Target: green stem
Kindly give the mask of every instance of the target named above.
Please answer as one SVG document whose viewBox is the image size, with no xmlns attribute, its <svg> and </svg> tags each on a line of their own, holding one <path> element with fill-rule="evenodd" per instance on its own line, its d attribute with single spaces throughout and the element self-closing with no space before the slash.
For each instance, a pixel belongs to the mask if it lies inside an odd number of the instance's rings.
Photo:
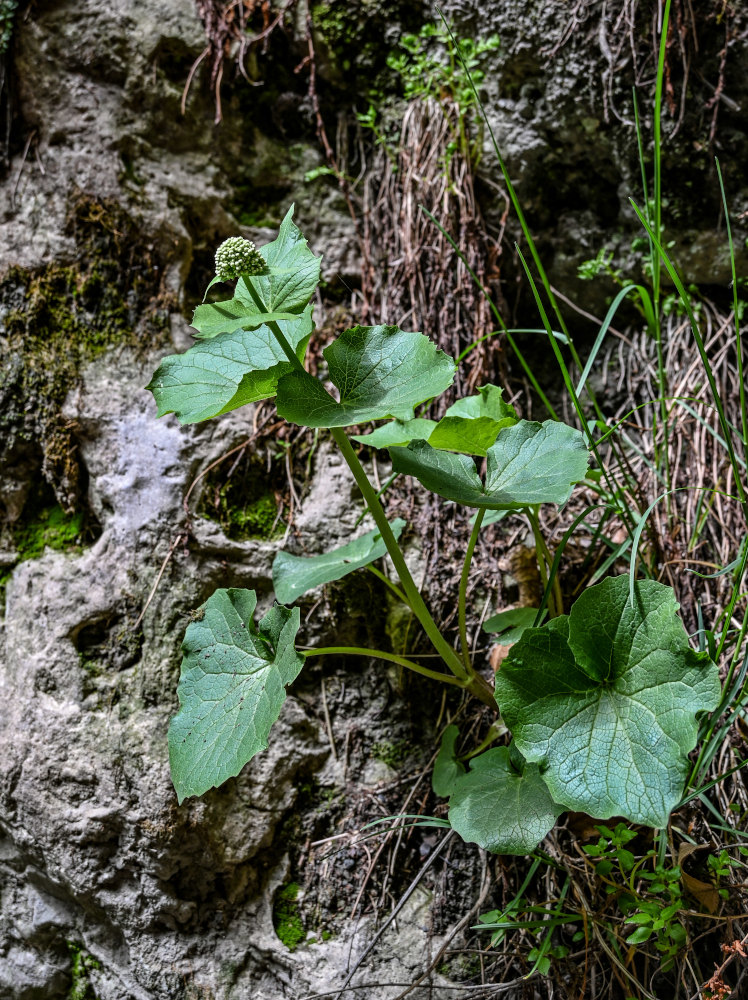
<svg viewBox="0 0 748 1000">
<path fill-rule="evenodd" d="M 606 481 L 611 497 L 615 496 L 617 492 L 616 485 L 612 478 L 607 465 L 600 456 L 598 446 L 593 437 L 565 361 L 554 336 L 550 322 L 535 281 L 519 246 L 515 244 L 516 251 L 527 277 L 540 315 L 567 389 L 571 398 L 579 420 L 581 428 L 596 459 Z M 630 533 L 633 531 L 633 521 L 627 508 L 623 507 L 618 513 L 626 523 Z M 598 418 L 604 422 L 604 417 L 594 396 L 587 386 L 587 391 Z M 620 465 L 620 460 L 614 448 L 614 452 Z M 545 274 L 541 270 L 541 278 Z M 584 370 L 580 364 L 580 370 Z M 561 327 L 565 331 L 565 326 Z"/>
<path fill-rule="evenodd" d="M 496 720 L 491 726 L 484 740 L 474 749 L 458 759 L 462 762 L 466 762 L 475 757 L 481 753 L 494 742 L 508 731 L 506 725 L 500 720 Z"/>
<path fill-rule="evenodd" d="M 541 541 L 548 567 L 552 585 L 556 609 L 558 615 L 562 615 L 564 607 L 560 582 L 557 570 L 554 572 L 554 560 L 542 536 Z"/>
<path fill-rule="evenodd" d="M 467 633 L 466 618 L 466 596 L 470 570 L 472 559 L 482 523 L 485 513 L 485 509 L 481 509 L 477 512 L 466 552 L 463 567 L 459 588 L 458 605 L 459 633 L 463 659 L 466 669 L 470 673 L 472 669 Z"/>
<path fill-rule="evenodd" d="M 413 580 L 402 553 L 393 534 L 386 516 L 375 490 L 369 481 L 357 456 L 342 428 L 331 428 L 331 433 L 350 469 L 376 524 L 397 572 L 409 605 L 435 648 L 447 666 L 467 690 L 485 704 L 496 707 L 492 688 L 485 679 L 473 671 L 467 672 L 458 654 L 446 641 L 441 634 Z"/>
<path fill-rule="evenodd" d="M 725 623 L 716 655 L 716 661 L 719 662 L 726 646 L 728 630 L 740 592 L 741 585 L 748 566 L 748 538 L 743 541 L 743 551 L 740 557 L 740 561 L 733 577 L 733 586 L 728 607 L 725 613 Z M 732 663 L 725 684 L 725 691 L 731 681 L 734 670 L 734 663 Z M 735 653 L 739 655 L 739 646 Z"/>
<path fill-rule="evenodd" d="M 292 366 L 298 370 L 307 373 L 276 321 L 268 321 L 265 325 L 270 329 Z M 254 302 L 260 311 L 264 313 L 270 312 L 268 308 L 255 288 L 250 280 L 245 280 L 245 284 Z"/>
<path fill-rule="evenodd" d="M 668 491 L 672 489 L 669 441 L 669 418 L 664 398 L 667 394 L 667 382 L 662 337 L 662 327 L 660 318 L 661 272 L 662 265 L 658 249 L 650 239 L 650 256 L 652 272 L 654 313 L 655 317 L 655 335 L 657 355 L 659 394 L 661 399 L 660 412 L 663 434 L 662 458 L 665 468 L 666 487 Z M 661 243 L 662 237 L 661 147 L 661 136 L 662 98 L 671 0 L 666 0 L 663 15 L 658 60 L 653 127 L 654 185 L 654 214 L 653 225 L 657 243 Z M 672 513 L 669 493 L 666 502 L 668 519 Z"/>
<path fill-rule="evenodd" d="M 282 332 L 277 322 L 271 321 L 266 324 L 273 334 L 283 350 L 293 367 L 305 374 L 307 373 L 301 362 L 295 353 Z"/>
<path fill-rule="evenodd" d="M 461 680 L 465 680 L 467 675 L 462 662 L 440 633 L 413 580 L 377 495 L 343 429 L 339 427 L 332 427 L 331 433 L 350 469 L 376 524 L 397 572 L 409 604 L 435 648 L 455 675 Z"/>
<path fill-rule="evenodd" d="M 398 477 L 400 473 L 392 473 L 383 486 L 377 491 L 377 498 L 381 497 Z M 358 527 L 358 526 L 367 514 L 367 510 L 365 508 L 354 525 L 354 529 Z"/>
<path fill-rule="evenodd" d="M 526 512 L 531 526 L 535 542 L 537 560 L 544 592 L 548 587 L 548 568 L 553 566 L 553 560 L 548 549 L 541 532 L 536 509 L 527 508 Z M 556 576 L 554 578 L 553 590 L 548 601 L 548 608 L 550 617 L 556 617 L 562 613 L 562 606 L 559 602 L 560 598 L 560 587 Z"/>
<path fill-rule="evenodd" d="M 373 565 L 368 565 L 365 568 L 383 582 L 397 597 L 400 601 L 410 608 L 408 600 L 406 596 L 400 588 L 390 580 L 386 575 Z"/>
<path fill-rule="evenodd" d="M 485 703 L 494 706 L 493 692 L 488 682 L 471 670 L 466 672 L 461 660 L 455 651 L 444 639 L 426 606 L 411 576 L 378 497 L 365 472 L 343 429 L 339 427 L 332 427 L 331 433 L 350 469 L 377 526 L 400 579 L 408 604 L 426 632 L 434 647 L 463 687 Z M 306 374 L 305 370 L 277 323 L 270 321 L 267 325 L 293 366 Z M 246 282 L 252 298 L 262 311 L 268 311 L 251 282 Z M 441 680 L 441 675 L 429 672 Z M 427 670 L 419 667 L 419 673 Z"/>
<path fill-rule="evenodd" d="M 734 248 L 728 207 L 719 160 L 715 158 L 717 172 L 719 181 L 726 227 L 731 265 L 733 297 L 733 312 L 735 324 L 737 367 L 737 379 L 739 390 L 740 407 L 744 452 L 748 449 L 748 410 L 746 406 L 746 397 L 743 372 L 742 338 L 739 315 L 738 289 Z"/>
<path fill-rule="evenodd" d="M 364 656 L 389 661 L 430 678 L 454 686 L 465 687 L 467 683 L 449 675 L 428 669 L 400 655 L 380 650 L 358 647 L 334 646 L 301 651 L 301 655 L 305 657 L 328 655 L 349 655 Z"/>
</svg>

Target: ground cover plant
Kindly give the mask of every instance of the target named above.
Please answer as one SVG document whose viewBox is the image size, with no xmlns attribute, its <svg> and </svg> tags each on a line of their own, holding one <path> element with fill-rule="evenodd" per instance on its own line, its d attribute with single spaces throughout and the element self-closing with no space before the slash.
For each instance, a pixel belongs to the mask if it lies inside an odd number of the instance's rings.
<svg viewBox="0 0 748 1000">
<path fill-rule="evenodd" d="M 727 234 L 733 273 L 732 359 L 738 390 L 738 411 L 730 413 L 725 387 L 716 376 L 698 315 L 663 241 L 659 123 L 668 12 L 666 4 L 658 73 L 651 198 L 645 169 L 643 207 L 634 204 L 649 250 L 648 282 L 622 282 L 585 363 L 576 351 L 497 148 L 506 186 L 523 229 L 532 265 L 518 249 L 577 423 L 565 424 L 533 381 L 550 414 L 544 421 L 522 419 L 500 386 L 488 384 L 452 403 L 436 421 L 427 408 L 453 385 L 457 362 L 423 335 L 387 325 L 351 327 L 324 350 L 328 387 L 304 368 L 320 265 L 288 212 L 274 241 L 259 249 L 238 237 L 217 250 L 215 282 L 236 281 L 233 297 L 199 306 L 193 321 L 197 342 L 187 353 L 164 358 L 150 385 L 161 414 L 173 412 L 185 423 L 207 419 L 249 403 L 275 397 L 278 415 L 296 426 L 328 430 L 352 473 L 375 527 L 343 547 L 313 559 L 279 553 L 272 570 L 277 603 L 255 622 L 256 594 L 247 590 L 218 590 L 186 629 L 178 710 L 169 732 L 170 761 L 178 799 L 199 795 L 235 775 L 269 740 L 287 692 L 310 656 L 333 654 L 378 658 L 473 696 L 496 713 L 489 735 L 470 744 L 453 724 L 445 729 L 434 769 L 433 788 L 450 802 L 444 826 L 491 853 L 527 855 L 558 868 L 538 847 L 563 813 L 585 814 L 599 836 L 582 852 L 610 903 L 583 913 L 569 901 L 584 896 L 569 865 L 552 906 L 534 907 L 523 899 L 524 886 L 509 907 L 480 918 L 497 948 L 512 930 L 531 938 L 528 973 L 546 974 L 592 934 L 607 951 L 622 986 L 637 996 L 659 996 L 636 965 L 636 951 L 650 941 L 661 959 L 655 972 L 669 974 L 688 945 L 684 888 L 694 897 L 700 879 L 686 875 L 688 850 L 673 858 L 671 814 L 697 800 L 712 810 L 733 839 L 726 852 L 708 856 L 712 882 L 700 882 L 704 909 L 714 913 L 720 905 L 704 895 L 711 885 L 719 895 L 740 863 L 739 827 L 715 807 L 708 794 L 738 766 L 712 771 L 745 708 L 748 622 L 744 597 L 747 427 L 737 276 L 729 222 Z M 458 642 L 442 632 L 412 576 L 399 543 L 407 525 L 387 517 L 379 489 L 367 474 L 353 443 L 388 453 L 393 474 L 413 479 L 424 490 L 474 511 L 458 591 Z M 309 650 L 298 647 L 299 609 L 287 607 L 310 590 L 367 566 L 416 619 L 441 662 L 387 649 L 336 647 Z M 482 529 L 503 515 L 524 518 L 533 538 L 544 594 L 537 607 L 500 612 L 483 626 L 509 647 L 492 686 L 475 660 L 468 632 L 470 570 Z M 617 309 L 629 297 L 636 301 L 656 354 L 655 393 L 639 407 L 652 413 L 651 498 L 632 471 L 632 413 L 610 414 L 590 387 L 590 374 L 605 350 Z M 709 516 L 724 503 L 737 511 L 738 533 L 728 540 L 729 558 L 708 566 L 722 601 L 697 601 L 689 612 L 698 625 L 688 634 L 674 587 L 664 583 L 665 538 L 682 529 L 704 564 L 714 557 L 705 541 Z M 684 408 L 720 447 L 720 474 L 711 485 L 682 486 L 672 446 Z M 679 313 L 702 364 L 697 391 L 672 392 L 665 360 L 671 317 Z M 564 592 L 560 563 L 588 523 L 595 526 L 587 584 L 578 596 Z M 691 968 L 691 988 L 705 996 L 727 995 L 721 968 L 710 983 Z M 545 533 L 549 510 L 574 513 L 556 546 Z M 682 516 L 683 493 L 699 494 L 693 518 Z M 665 988 L 675 996 L 685 980 L 682 966 Z M 567 924 L 575 928 L 567 946 L 553 939 Z M 676 291 L 678 307 L 662 292 L 665 279 Z"/>
</svg>

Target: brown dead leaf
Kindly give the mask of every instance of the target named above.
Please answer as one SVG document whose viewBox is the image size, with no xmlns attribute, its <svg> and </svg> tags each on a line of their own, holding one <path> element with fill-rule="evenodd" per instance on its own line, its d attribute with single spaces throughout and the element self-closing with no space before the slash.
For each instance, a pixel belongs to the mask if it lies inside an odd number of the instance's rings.
<svg viewBox="0 0 748 1000">
<path fill-rule="evenodd" d="M 489 657 L 490 666 L 494 673 L 497 673 L 501 664 L 511 650 L 511 645 L 500 645 L 498 644 L 493 646 L 490 652 Z"/>
<path fill-rule="evenodd" d="M 524 546 L 518 546 L 499 562 L 499 568 L 510 573 L 517 582 L 519 593 L 518 605 L 537 607 L 542 599 L 543 589 L 540 577 L 535 549 Z"/>
<path fill-rule="evenodd" d="M 691 855 L 707 846 L 703 846 L 682 843 L 678 851 L 678 864 L 681 869 L 681 880 L 686 891 L 695 898 L 702 908 L 711 914 L 715 914 L 719 907 L 720 898 L 717 890 L 713 884 L 700 880 L 686 872 L 682 863 Z"/>
</svg>

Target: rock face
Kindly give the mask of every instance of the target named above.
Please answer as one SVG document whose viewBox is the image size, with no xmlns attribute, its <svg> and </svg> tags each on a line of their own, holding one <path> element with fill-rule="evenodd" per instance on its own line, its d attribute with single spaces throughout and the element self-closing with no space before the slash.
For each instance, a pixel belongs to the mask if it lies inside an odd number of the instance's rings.
<svg viewBox="0 0 748 1000">
<path fill-rule="evenodd" d="M 168 773 L 166 730 L 176 708 L 179 644 L 190 613 L 218 586 L 253 586 L 266 607 L 272 598 L 271 563 L 281 539 L 231 540 L 216 523 L 196 515 L 204 482 L 193 492 L 189 519 L 183 501 L 198 474 L 253 434 L 251 408 L 199 427 L 181 428 L 172 416 L 158 421 L 146 384 L 162 353 L 188 346 L 185 317 L 203 292 L 216 243 L 239 230 L 262 240 L 282 206 L 297 198 L 300 223 L 316 250 L 325 250 L 324 277 L 336 289 L 358 281 L 359 245 L 343 196 L 329 177 L 303 179 L 323 164 L 313 100 L 295 69 L 308 51 L 301 6 L 288 14 L 286 28 L 247 61 L 254 84 L 270 69 L 267 87 L 231 81 L 226 60 L 222 124 L 217 126 L 207 57 L 196 71 L 183 116 L 180 107 L 187 78 L 206 44 L 202 13 L 221 5 L 189 0 L 41 0 L 17 12 L 10 62 L 10 168 L 0 188 L 2 219 L 0 325 L 0 573 L 4 594 L 0 620 L 0 995 L 3 1000 L 296 1000 L 342 986 L 350 962 L 373 939 L 372 921 L 338 922 L 335 935 L 291 951 L 275 931 L 273 895 L 295 877 L 289 831 L 296 820 L 311 837 L 321 798 L 371 796 L 395 775 L 371 747 L 395 744 L 416 729 L 417 710 L 393 699 L 391 679 L 357 663 L 310 668 L 287 701 L 268 749 L 221 789 L 178 807 Z M 463 32 L 498 32 L 503 44 L 485 84 L 489 116 L 553 262 L 553 280 L 564 281 L 606 242 L 623 255 L 631 217 L 625 195 L 636 179 L 630 136 L 613 128 L 632 66 L 608 59 L 599 27 L 581 23 L 594 5 L 576 4 L 577 30 L 564 40 L 568 4 L 452 1 L 444 6 Z M 322 112 L 329 129 L 367 77 L 382 73 L 387 52 L 373 47 L 367 23 L 381 24 L 387 47 L 430 16 L 413 5 L 327 0 L 313 7 Z M 418 889 L 355 980 L 358 998 L 384 1000 L 418 977 L 438 950 L 426 889 Z M 355 488 L 343 465 L 321 445 L 288 543 L 299 551 L 323 551 L 347 538 L 357 519 Z M 387 628 L 383 595 L 350 587 L 326 592 L 307 638 L 346 641 Z M 708 229 L 710 197 L 675 220 L 689 281 L 724 280 L 724 246 Z M 80 508 L 88 526 L 72 544 L 22 549 L 19 539 L 39 483 L 67 517 Z M 745 160 L 747 92 L 731 49 L 718 139 L 739 163 Z M 684 122 L 677 150 L 702 140 L 712 118 Z M 748 207 L 746 180 L 731 165 L 725 169 L 739 211 Z M 676 176 L 698 186 L 708 174 L 707 155 L 699 148 L 699 163 Z M 411 997 L 453 997 L 440 975 Z M 487 196 L 486 215 L 499 217 L 504 203 Z"/>
<path fill-rule="evenodd" d="M 283 881 L 287 864 L 285 845 L 273 837 L 298 800 L 300 787 L 315 777 L 331 788 L 345 780 L 332 760 L 320 712 L 301 698 L 289 698 L 272 735 L 271 746 L 224 788 L 178 807 L 169 779 L 165 735 L 175 703 L 179 640 L 188 611 L 219 585 L 254 586 L 268 603 L 271 559 L 280 542 L 231 542 L 212 523 L 195 519 L 192 559 L 177 550 L 140 628 L 134 618 L 183 519 L 182 500 L 197 471 L 247 435 L 251 414 L 244 412 L 196 431 L 181 429 L 173 418 L 156 421 L 150 397 L 142 389 L 150 363 L 134 364 L 125 352 L 113 352 L 87 368 L 79 389 L 68 398 L 64 413 L 79 426 L 81 454 L 90 478 L 89 499 L 102 527 L 96 544 L 77 554 L 51 552 L 18 565 L 7 586 L 0 682 L 3 709 L 0 736 L 2 830 L 2 950 L 0 995 L 15 998 L 68 997 L 76 954 L 84 987 L 103 1000 L 188 996 L 275 998 L 323 989 L 339 976 L 352 941 L 341 938 L 291 956 L 273 930 L 272 893 Z M 318 517 L 307 538 L 314 547 L 335 544 L 334 532 L 353 526 L 352 480 L 324 451 L 310 493 L 309 517 L 323 496 L 333 536 L 320 530 Z M 426 934 L 415 922 L 386 961 L 389 978 L 396 982 L 416 968 Z M 377 727 L 367 716 L 377 704 L 373 696 L 368 707 L 356 706 L 359 725 Z M 334 731 L 341 742 L 348 719 L 338 715 Z"/>
</svg>

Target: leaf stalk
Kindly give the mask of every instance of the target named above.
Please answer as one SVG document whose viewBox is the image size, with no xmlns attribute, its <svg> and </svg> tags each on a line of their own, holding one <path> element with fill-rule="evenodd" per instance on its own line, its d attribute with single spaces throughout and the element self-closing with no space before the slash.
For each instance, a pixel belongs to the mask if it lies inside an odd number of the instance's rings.
<svg viewBox="0 0 748 1000">
<path fill-rule="evenodd" d="M 395 568 L 410 606 L 434 647 L 450 670 L 474 696 L 493 707 L 495 703 L 490 685 L 479 675 L 467 670 L 457 653 L 445 640 L 429 611 L 414 581 L 392 531 L 376 491 L 370 482 L 343 428 L 333 426 L 331 433 L 349 467 L 378 528 Z"/>
</svg>

